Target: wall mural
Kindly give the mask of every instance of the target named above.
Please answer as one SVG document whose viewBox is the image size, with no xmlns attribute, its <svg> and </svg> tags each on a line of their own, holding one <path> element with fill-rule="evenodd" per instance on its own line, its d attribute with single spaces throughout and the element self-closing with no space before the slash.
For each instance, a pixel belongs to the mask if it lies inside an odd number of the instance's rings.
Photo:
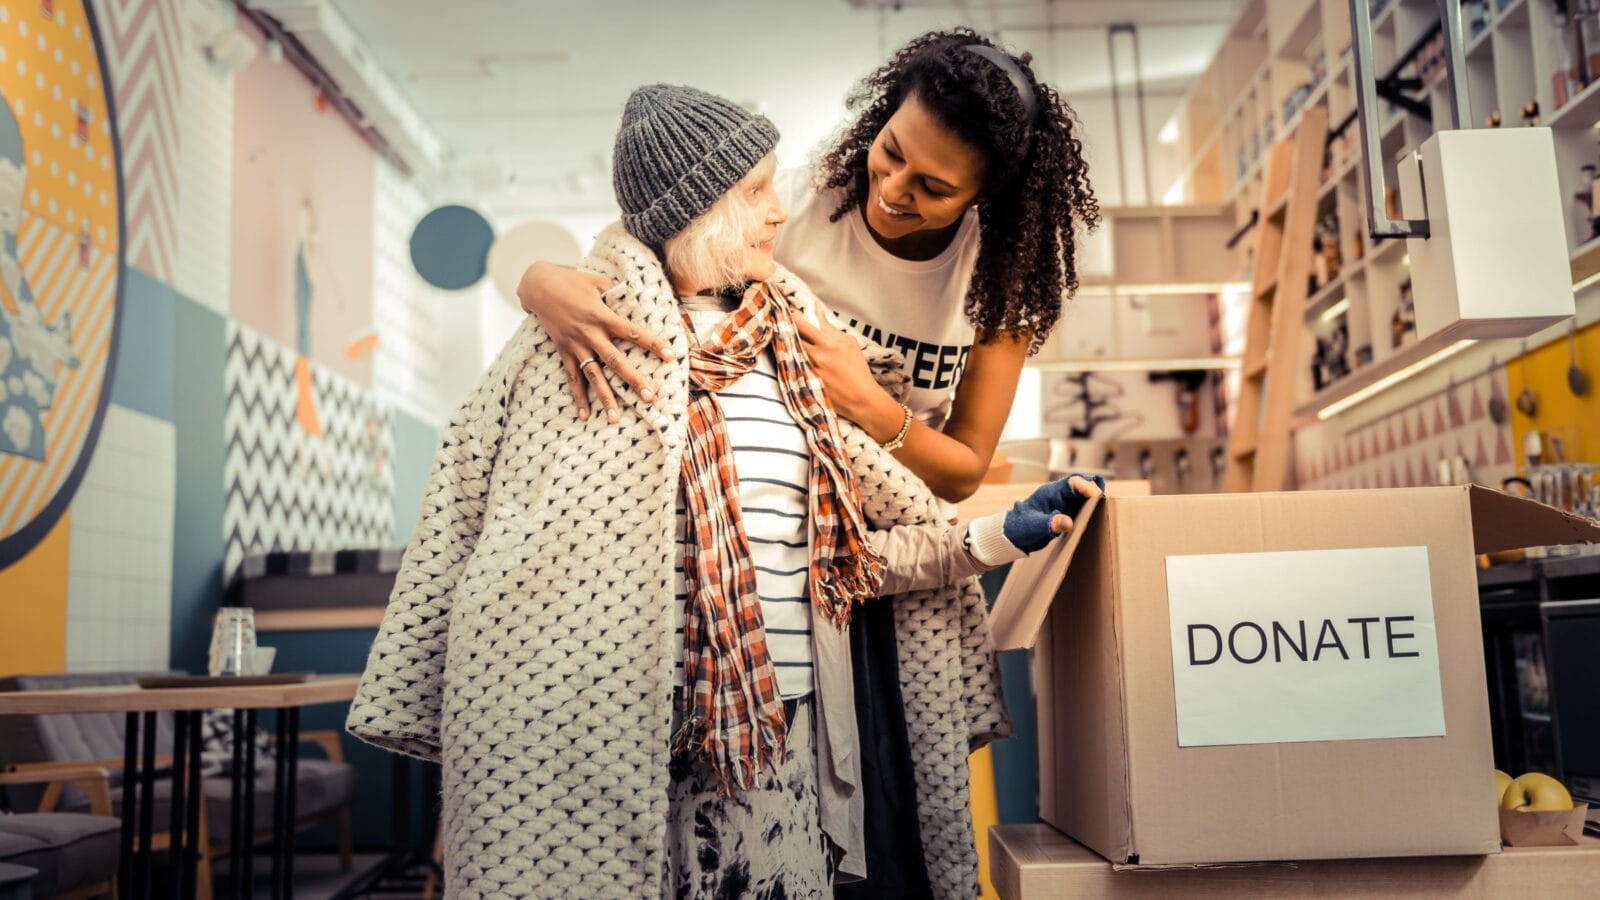
<svg viewBox="0 0 1600 900">
<path fill-rule="evenodd" d="M 246 554 L 282 550 L 316 550 L 387 546 L 392 543 L 394 489 L 392 411 L 377 401 L 373 392 L 316 365 L 309 366 L 311 398 L 319 420 L 315 432 L 305 427 L 296 372 L 303 359 L 296 351 L 230 321 L 227 332 L 228 351 L 224 378 L 226 395 L 224 528 L 227 541 L 224 574 L 230 578 Z"/>
<path fill-rule="evenodd" d="M 119 317 L 123 233 L 120 155 L 101 42 L 94 15 L 82 2 L 33 0 L 0 7 L 0 569 L 21 558 L 50 530 L 68 506 L 88 464 L 105 413 Z"/>
</svg>

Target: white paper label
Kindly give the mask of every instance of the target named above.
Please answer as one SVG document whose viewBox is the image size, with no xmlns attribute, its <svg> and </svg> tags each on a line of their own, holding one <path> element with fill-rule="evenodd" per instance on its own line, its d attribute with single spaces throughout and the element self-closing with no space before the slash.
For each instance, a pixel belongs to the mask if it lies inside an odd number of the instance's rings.
<svg viewBox="0 0 1600 900">
<path fill-rule="evenodd" d="M 1168 557 L 1167 570 L 1178 740 L 1183 747 L 1440 736 L 1445 734 L 1436 632 L 1426 546 Z"/>
</svg>

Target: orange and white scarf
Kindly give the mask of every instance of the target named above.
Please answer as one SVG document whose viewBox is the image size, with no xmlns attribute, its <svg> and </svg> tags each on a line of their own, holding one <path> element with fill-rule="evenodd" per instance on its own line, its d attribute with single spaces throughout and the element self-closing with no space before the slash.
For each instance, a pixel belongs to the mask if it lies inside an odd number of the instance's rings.
<svg viewBox="0 0 1600 900">
<path fill-rule="evenodd" d="M 688 594 L 684 621 L 685 669 L 684 723 L 673 739 L 673 753 L 704 753 L 728 794 L 753 786 L 761 764 L 777 765 L 784 755 L 785 717 L 763 625 L 754 564 L 741 513 L 734 459 L 717 393 L 751 371 L 767 348 L 773 352 L 783 404 L 804 433 L 812 454 L 808 504 L 811 539 L 808 590 L 817 617 L 842 630 L 848 625 L 853 602 L 876 596 L 883 563 L 867 539 L 857 482 L 844 451 L 838 422 L 805 353 L 788 302 L 775 296 L 768 284 L 754 284 L 746 291 L 742 302 L 704 342 L 695 342 L 689 357 L 690 397 L 687 412 L 687 443 L 681 472 L 681 489 L 688 530 L 684 566 Z"/>
</svg>

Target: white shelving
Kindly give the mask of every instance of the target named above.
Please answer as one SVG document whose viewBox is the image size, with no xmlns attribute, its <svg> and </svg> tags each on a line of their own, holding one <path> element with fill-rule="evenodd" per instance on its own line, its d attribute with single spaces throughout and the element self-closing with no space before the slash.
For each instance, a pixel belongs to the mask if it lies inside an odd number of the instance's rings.
<svg viewBox="0 0 1600 900">
<path fill-rule="evenodd" d="M 1217 56 L 1178 115 L 1181 122 L 1202 127 L 1195 142 L 1206 154 L 1188 159 L 1184 201 L 1220 203 L 1239 227 L 1277 199 L 1261 196 L 1260 162 L 1266 155 L 1262 124 L 1271 120 L 1274 140 L 1289 134 L 1306 107 L 1326 105 L 1331 125 L 1340 125 L 1355 108 L 1347 0 L 1249 0 Z M 1396 350 L 1389 329 L 1407 273 L 1402 241 L 1381 242 L 1355 260 L 1356 240 L 1368 245 L 1358 127 L 1354 123 L 1318 193 L 1319 210 L 1334 212 L 1343 271 L 1309 299 L 1302 352 L 1307 363 L 1299 392 L 1305 408 L 1323 408 L 1340 394 L 1359 390 L 1417 361 L 1418 343 Z M 1567 199 L 1590 189 L 1580 171 L 1585 163 L 1600 163 L 1600 79 L 1557 105 L 1564 88 L 1551 75 L 1567 66 L 1568 39 L 1549 0 L 1514 0 L 1503 9 L 1492 9 L 1487 26 L 1467 43 L 1468 127 L 1482 127 L 1490 114 L 1499 111 L 1503 127 L 1519 127 L 1524 106 L 1535 100 L 1555 139 L 1560 190 Z M 1451 119 L 1443 71 L 1414 96 L 1431 111 L 1431 118 L 1380 104 L 1382 164 L 1387 187 L 1398 184 L 1396 163 Z M 1382 75 L 1439 20 L 1437 0 L 1391 0 L 1373 19 L 1374 68 Z M 1369 355 L 1372 360 L 1314 396 L 1308 367 L 1317 337 L 1342 320 L 1323 322 L 1324 313 L 1341 304 L 1352 357 Z M 1600 282 L 1600 240 L 1590 240 L 1590 225 L 1574 209 L 1568 228 L 1574 283 Z M 1313 60 L 1325 59 L 1329 72 L 1285 122 L 1284 103 L 1306 80 Z M 1237 243 L 1232 271 L 1247 277 L 1251 267 L 1248 239 Z M 1250 151 L 1252 135 L 1257 143 L 1253 162 Z"/>
</svg>

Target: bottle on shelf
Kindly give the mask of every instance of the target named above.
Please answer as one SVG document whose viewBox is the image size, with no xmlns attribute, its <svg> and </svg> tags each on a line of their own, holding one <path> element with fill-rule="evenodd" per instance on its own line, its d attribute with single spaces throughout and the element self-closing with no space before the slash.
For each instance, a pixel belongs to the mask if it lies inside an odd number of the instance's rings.
<svg viewBox="0 0 1600 900">
<path fill-rule="evenodd" d="M 1338 238 L 1339 228 L 1336 212 L 1330 211 L 1321 222 L 1319 228 L 1325 269 L 1329 280 L 1337 278 L 1340 274 L 1342 263 L 1342 256 Z"/>
<path fill-rule="evenodd" d="M 1582 165 L 1578 190 L 1573 193 L 1576 221 L 1575 233 L 1580 241 L 1596 236 L 1596 226 L 1594 189 L 1597 176 L 1597 166 L 1593 163 Z"/>
<path fill-rule="evenodd" d="M 1576 0 L 1579 9 L 1578 35 L 1580 60 L 1585 77 L 1584 83 L 1585 87 L 1600 79 L 1600 4 L 1592 0 Z"/>
<path fill-rule="evenodd" d="M 1533 127 L 1541 125 L 1540 106 L 1537 99 L 1531 99 L 1522 107 L 1521 116 L 1522 125 L 1526 127 Z"/>
<path fill-rule="evenodd" d="M 1413 341 L 1416 333 L 1415 313 L 1411 280 L 1408 276 L 1400 284 L 1400 296 L 1391 323 L 1393 347 L 1397 349 Z"/>
<path fill-rule="evenodd" d="M 1582 88 L 1584 67 L 1582 60 L 1581 31 L 1570 0 L 1555 3 L 1557 29 L 1548 33 L 1548 55 L 1559 64 L 1550 75 L 1551 95 L 1555 108 L 1560 108 Z"/>
<path fill-rule="evenodd" d="M 1476 39 L 1488 26 L 1491 15 L 1489 8 L 1489 0 L 1463 0 L 1463 17 L 1467 23 L 1469 39 Z"/>
<path fill-rule="evenodd" d="M 1502 127 L 1502 115 L 1500 110 L 1495 109 L 1485 118 L 1485 127 L 1494 128 Z"/>
</svg>

